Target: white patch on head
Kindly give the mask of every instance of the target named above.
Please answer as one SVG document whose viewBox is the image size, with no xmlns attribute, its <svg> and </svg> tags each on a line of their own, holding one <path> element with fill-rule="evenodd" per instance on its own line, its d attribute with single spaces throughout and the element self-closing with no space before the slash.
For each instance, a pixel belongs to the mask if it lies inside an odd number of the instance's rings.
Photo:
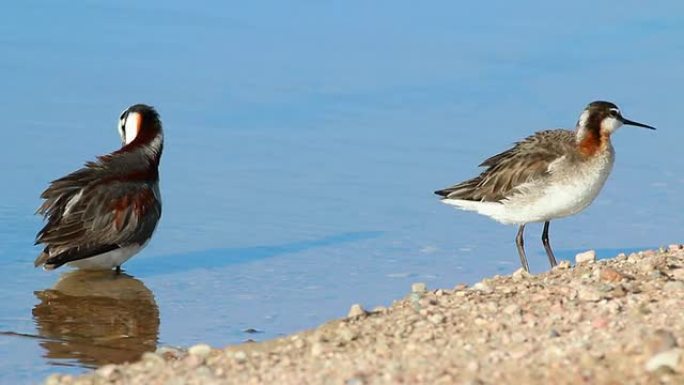
<svg viewBox="0 0 684 385">
<path fill-rule="evenodd" d="M 126 145 L 131 143 L 137 136 L 140 130 L 141 125 L 142 121 L 142 117 L 140 113 L 135 112 L 131 112 L 127 114 L 125 122 L 123 124 L 123 130 L 125 135 L 124 142 Z"/>
<path fill-rule="evenodd" d="M 601 132 L 610 134 L 614 133 L 617 129 L 621 127 L 623 124 L 617 117 L 609 116 L 605 118 L 604 118 L 602 122 L 601 123 Z"/>
<path fill-rule="evenodd" d="M 577 125 L 579 127 L 586 127 L 586 125 L 588 121 L 590 115 L 590 111 L 587 109 L 585 109 L 580 116 Z"/>
</svg>

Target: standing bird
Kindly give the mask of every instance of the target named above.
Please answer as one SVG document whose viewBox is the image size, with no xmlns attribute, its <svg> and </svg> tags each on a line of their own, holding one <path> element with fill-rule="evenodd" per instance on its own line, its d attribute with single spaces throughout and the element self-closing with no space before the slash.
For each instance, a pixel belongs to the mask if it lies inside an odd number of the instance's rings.
<svg viewBox="0 0 684 385">
<path fill-rule="evenodd" d="M 524 248 L 523 235 L 525 224 L 544 221 L 542 241 L 552 268 L 557 263 L 549 242 L 548 232 L 550 220 L 576 214 L 590 205 L 602 188 L 613 167 L 615 154 L 611 141 L 611 135 L 624 124 L 652 129 L 653 127 L 625 119 L 616 105 L 606 101 L 594 101 L 587 106 L 580 116 L 574 131 L 561 129 L 540 131 L 515 144 L 512 148 L 484 161 L 479 167 L 487 167 L 479 176 L 435 192 L 444 202 L 464 210 L 474 211 L 490 217 L 503 224 L 518 224 L 519 228 L 516 238 L 516 244 L 522 267 L 529 272 L 529 267 Z"/>
<path fill-rule="evenodd" d="M 121 114 L 118 128 L 122 142 L 122 148 L 86 164 L 83 168 L 52 182 L 40 197 L 45 200 L 36 213 L 43 215 L 47 223 L 36 237 L 36 244 L 45 244 L 44 251 L 35 259 L 35 265 L 51 270 L 59 267 L 66 263 L 82 269 L 95 270 L 116 268 L 118 273 L 122 264 L 142 249 L 150 239 L 161 216 L 161 203 L 158 168 L 163 147 L 162 125 L 158 114 L 153 107 L 142 104 L 137 104 L 128 108 Z"/>
</svg>

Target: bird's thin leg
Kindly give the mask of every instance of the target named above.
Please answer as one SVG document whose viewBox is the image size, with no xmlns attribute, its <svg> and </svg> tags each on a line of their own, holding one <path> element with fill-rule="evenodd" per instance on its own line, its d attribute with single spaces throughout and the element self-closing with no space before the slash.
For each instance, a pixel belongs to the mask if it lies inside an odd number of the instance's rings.
<svg viewBox="0 0 684 385">
<path fill-rule="evenodd" d="M 524 239 L 523 235 L 525 226 L 524 224 L 520 225 L 516 238 L 516 245 L 522 267 L 529 272 L 529 267 L 524 247 Z"/>
<path fill-rule="evenodd" d="M 121 268 L 120 266 L 116 266 L 115 271 L 116 275 L 122 274 L 121 273 Z"/>
<path fill-rule="evenodd" d="M 557 262 L 551 247 L 549 240 L 548 233 L 550 221 L 545 221 L 543 228 L 542 237 L 542 242 L 546 251 L 551 267 L 555 267 L 557 264 Z"/>
</svg>

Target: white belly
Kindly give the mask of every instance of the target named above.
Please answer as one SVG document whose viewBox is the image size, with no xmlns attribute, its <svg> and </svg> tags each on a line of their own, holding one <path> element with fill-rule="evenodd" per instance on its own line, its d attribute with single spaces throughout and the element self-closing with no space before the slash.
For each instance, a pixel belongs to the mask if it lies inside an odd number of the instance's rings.
<svg viewBox="0 0 684 385">
<path fill-rule="evenodd" d="M 146 244 L 141 245 L 133 245 L 121 248 L 91 257 L 85 259 L 69 262 L 68 265 L 85 270 L 102 270 L 111 269 L 121 265 L 140 251 Z"/>
<path fill-rule="evenodd" d="M 444 199 L 444 203 L 454 205 L 462 209 L 476 211 L 481 214 L 488 216 L 504 224 L 522 224 L 547 221 L 575 214 L 589 206 L 600 192 L 612 169 L 614 155 L 610 152 L 604 156 L 583 164 L 578 167 L 570 167 L 562 160 L 548 168 L 552 173 L 551 177 L 542 183 L 534 182 L 522 186 L 518 192 L 500 202 L 479 202 L 460 200 L 452 200 Z"/>
</svg>

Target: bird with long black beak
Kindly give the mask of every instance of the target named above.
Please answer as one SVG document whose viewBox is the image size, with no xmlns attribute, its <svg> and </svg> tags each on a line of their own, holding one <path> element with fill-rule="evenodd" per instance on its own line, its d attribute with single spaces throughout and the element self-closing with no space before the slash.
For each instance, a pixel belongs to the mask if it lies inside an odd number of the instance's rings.
<svg viewBox="0 0 684 385">
<path fill-rule="evenodd" d="M 550 220 L 575 214 L 588 207 L 600 192 L 613 167 L 615 155 L 610 136 L 624 124 L 655 130 L 655 127 L 625 119 L 615 104 L 604 101 L 596 101 L 589 104 L 581 114 L 574 130 L 557 129 L 538 132 L 518 142 L 511 148 L 484 161 L 480 166 L 486 168 L 479 176 L 435 192 L 447 204 L 488 216 L 501 223 L 518 225 L 516 244 L 522 267 L 529 270 L 523 239 L 524 226 L 529 223 L 543 222 L 542 242 L 552 268 L 557 264 L 548 236 Z"/>
</svg>

